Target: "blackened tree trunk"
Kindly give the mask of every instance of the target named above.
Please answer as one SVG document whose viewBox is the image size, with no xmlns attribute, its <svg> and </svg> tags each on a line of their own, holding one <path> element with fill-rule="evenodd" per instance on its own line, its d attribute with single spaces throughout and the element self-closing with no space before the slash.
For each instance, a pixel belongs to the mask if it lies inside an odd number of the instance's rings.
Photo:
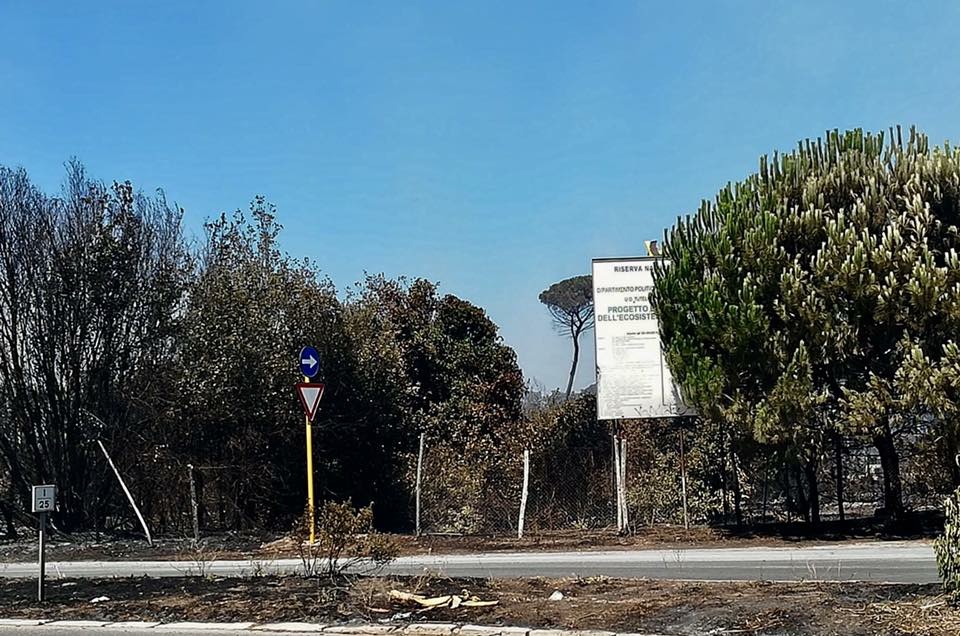
<svg viewBox="0 0 960 636">
<path fill-rule="evenodd" d="M 798 508 L 803 517 L 805 522 L 809 523 L 811 519 L 809 500 L 807 496 L 807 490 L 804 486 L 804 471 L 797 463 L 793 463 L 791 471 L 794 477 L 796 498 Z"/>
<path fill-rule="evenodd" d="M 807 488 L 809 508 L 810 511 L 809 518 L 810 523 L 815 526 L 819 525 L 820 521 L 820 503 L 818 477 L 818 462 L 815 457 L 806 459 L 804 466 L 804 471 Z"/>
<path fill-rule="evenodd" d="M 0 515 L 2 515 L 6 528 L 4 537 L 8 540 L 16 540 L 18 536 L 16 525 L 13 518 L 13 505 L 0 500 Z"/>
<path fill-rule="evenodd" d="M 195 482 L 196 490 L 198 526 L 199 530 L 203 530 L 207 525 L 207 509 L 205 504 L 206 500 L 205 493 L 205 477 L 202 470 L 195 470 Z"/>
<path fill-rule="evenodd" d="M 889 425 L 885 424 L 883 428 L 874 438 L 874 442 L 879 454 L 883 475 L 884 512 L 887 518 L 898 521 L 903 515 L 902 483 L 900 471 L 900 460 Z"/>
</svg>

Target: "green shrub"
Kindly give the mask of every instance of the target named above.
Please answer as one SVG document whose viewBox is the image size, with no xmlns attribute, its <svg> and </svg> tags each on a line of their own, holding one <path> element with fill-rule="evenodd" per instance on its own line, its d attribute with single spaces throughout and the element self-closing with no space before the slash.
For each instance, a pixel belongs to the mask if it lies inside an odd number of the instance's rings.
<svg viewBox="0 0 960 636">
<path fill-rule="evenodd" d="M 956 596 L 960 593 L 960 488 L 944 501 L 946 519 L 943 534 L 935 540 L 934 545 L 938 567 L 938 571 L 944 590 Z"/>
</svg>

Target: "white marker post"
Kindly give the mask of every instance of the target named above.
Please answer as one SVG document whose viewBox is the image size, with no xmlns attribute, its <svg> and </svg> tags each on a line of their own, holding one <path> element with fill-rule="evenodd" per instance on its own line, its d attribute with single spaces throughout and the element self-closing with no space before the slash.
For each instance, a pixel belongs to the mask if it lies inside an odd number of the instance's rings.
<svg viewBox="0 0 960 636">
<path fill-rule="evenodd" d="M 44 601 L 45 557 L 45 540 L 47 515 L 55 509 L 56 486 L 52 485 L 38 485 L 32 487 L 32 512 L 38 514 L 39 520 L 39 564 L 38 587 L 38 601 Z"/>
</svg>

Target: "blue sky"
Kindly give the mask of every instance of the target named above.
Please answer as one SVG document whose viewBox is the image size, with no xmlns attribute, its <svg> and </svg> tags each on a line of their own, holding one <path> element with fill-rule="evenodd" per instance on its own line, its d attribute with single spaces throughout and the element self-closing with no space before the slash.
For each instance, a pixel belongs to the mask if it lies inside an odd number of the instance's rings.
<svg viewBox="0 0 960 636">
<path fill-rule="evenodd" d="M 664 228 L 731 179 L 740 179 L 756 166 L 758 156 L 834 127 L 884 129 L 893 123 L 918 124 L 936 141 L 960 139 L 960 57 L 956 50 L 960 2 L 783 2 L 391 2 L 0 2 L 0 163 L 24 166 L 43 187 L 57 188 L 67 159 L 75 155 L 104 181 L 129 179 L 148 191 L 160 186 L 186 210 L 187 228 L 196 233 L 205 217 L 246 206 L 257 193 L 277 204 L 288 252 L 311 256 L 341 288 L 361 278 L 364 271 L 427 277 L 487 309 L 517 353 L 526 374 L 550 388 L 564 385 L 570 345 L 554 333 L 536 295 L 555 280 L 588 272 L 591 257 L 641 254 L 644 239 L 660 237 Z M 578 379 L 578 387 L 593 382 L 592 335 Z"/>
</svg>

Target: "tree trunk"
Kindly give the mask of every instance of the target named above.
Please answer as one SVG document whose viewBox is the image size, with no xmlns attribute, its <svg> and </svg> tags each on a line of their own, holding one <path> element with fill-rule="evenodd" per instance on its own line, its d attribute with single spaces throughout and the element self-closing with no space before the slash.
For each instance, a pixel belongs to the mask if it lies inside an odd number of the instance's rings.
<svg viewBox="0 0 960 636">
<path fill-rule="evenodd" d="M 13 541 L 18 539 L 18 535 L 16 527 L 13 517 L 13 510 L 12 505 L 0 500 L 0 515 L 2 515 L 6 527 L 5 534 L 5 539 Z"/>
<path fill-rule="evenodd" d="M 805 522 L 809 523 L 811 520 L 809 500 L 807 497 L 807 492 L 804 486 L 804 481 L 803 468 L 795 463 L 794 463 L 791 469 L 794 478 L 795 486 L 796 499 L 799 510 L 803 517 Z"/>
<path fill-rule="evenodd" d="M 812 525 L 817 526 L 820 522 L 820 503 L 818 477 L 818 463 L 815 457 L 804 462 L 804 471 L 807 484 L 808 494 L 808 499 L 810 511 L 809 520 Z"/>
<path fill-rule="evenodd" d="M 580 333 L 575 333 L 573 337 L 573 357 L 567 386 L 565 396 L 568 400 L 571 395 L 575 379 L 579 356 L 579 337 Z"/>
<path fill-rule="evenodd" d="M 764 470 L 762 498 L 761 520 L 761 524 L 766 522 L 767 507 L 768 499 L 769 477 L 770 467 L 769 460 L 764 462 Z"/>
<path fill-rule="evenodd" d="M 205 503 L 205 480 L 203 471 L 195 468 L 195 480 L 197 503 L 197 517 L 198 531 L 207 527 L 207 509 Z"/>
<path fill-rule="evenodd" d="M 882 431 L 874 437 L 874 443 L 879 453 L 883 475 L 884 515 L 891 520 L 898 520 L 902 517 L 903 511 L 902 484 L 900 472 L 900 461 L 889 426 L 885 425 Z"/>
</svg>

